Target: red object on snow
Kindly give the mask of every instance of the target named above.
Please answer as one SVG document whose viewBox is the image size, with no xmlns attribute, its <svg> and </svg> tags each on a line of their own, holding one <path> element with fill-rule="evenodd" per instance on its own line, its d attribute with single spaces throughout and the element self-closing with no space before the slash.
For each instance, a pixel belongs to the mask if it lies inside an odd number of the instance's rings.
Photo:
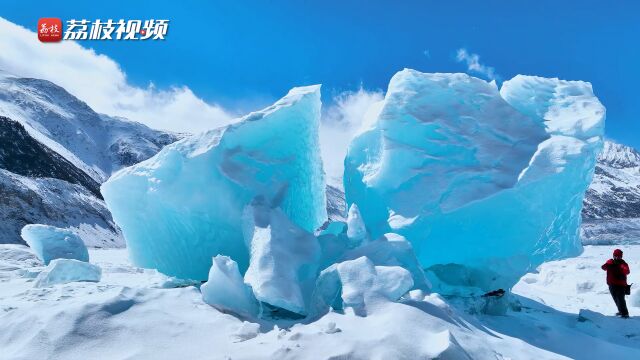
<svg viewBox="0 0 640 360">
<path fill-rule="evenodd" d="M 607 272 L 607 285 L 623 286 L 627 286 L 627 276 L 630 272 L 628 264 L 623 260 L 614 261 L 613 259 L 609 259 L 601 268 Z"/>
</svg>

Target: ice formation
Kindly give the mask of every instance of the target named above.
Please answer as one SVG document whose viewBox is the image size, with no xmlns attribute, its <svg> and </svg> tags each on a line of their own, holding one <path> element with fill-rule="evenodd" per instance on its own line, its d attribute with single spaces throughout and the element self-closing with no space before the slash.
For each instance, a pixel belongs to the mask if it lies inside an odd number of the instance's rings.
<svg viewBox="0 0 640 360">
<path fill-rule="evenodd" d="M 89 282 L 99 282 L 101 277 L 101 268 L 90 263 L 73 259 L 67 259 L 59 258 L 51 261 L 45 270 L 44 270 L 36 277 L 34 287 L 38 288 L 67 283 L 84 281 Z"/>
<path fill-rule="evenodd" d="M 249 267 L 245 275 L 245 282 L 251 286 L 256 298 L 260 301 L 279 308 L 301 315 L 306 315 L 308 306 L 318 271 L 318 265 L 320 258 L 320 247 L 316 238 L 310 233 L 298 227 L 289 220 L 280 208 L 272 209 L 264 205 L 254 205 L 247 208 L 245 215 L 245 238 L 249 244 L 251 256 Z"/>
<path fill-rule="evenodd" d="M 340 309 L 347 307 L 353 308 L 355 313 L 362 316 L 366 315 L 369 306 L 375 306 L 375 302 L 386 301 L 395 301 L 412 288 L 413 284 L 411 274 L 404 268 L 397 266 L 375 266 L 371 260 L 364 256 L 359 258 L 335 264 L 322 271 L 317 281 L 317 287 L 314 296 L 316 314 L 322 314 L 329 307 Z"/>
<path fill-rule="evenodd" d="M 154 157 L 117 173 L 102 186 L 101 190 L 115 221 L 122 229 L 133 261 L 139 266 L 157 269 L 169 275 L 185 278 L 206 279 L 211 265 L 211 258 L 219 254 L 228 256 L 237 262 L 240 272 L 244 273 L 249 265 L 249 245 L 243 240 L 242 215 L 245 207 L 257 198 L 274 208 L 279 207 L 295 225 L 306 231 L 312 232 L 327 220 L 324 177 L 320 155 L 318 135 L 321 102 L 319 85 L 292 89 L 285 97 L 266 109 L 250 114 L 229 126 L 189 137 L 167 146 Z"/>
<path fill-rule="evenodd" d="M 413 252 L 411 244 L 400 235 L 389 233 L 373 241 L 368 241 L 358 246 L 351 246 L 344 223 L 333 223 L 343 231 L 335 234 L 331 228 L 324 230 L 329 232 L 316 237 L 293 224 L 279 207 L 274 209 L 260 203 L 254 203 L 247 206 L 243 216 L 245 241 L 250 249 L 250 263 L 243 279 L 236 263 L 226 256 L 215 256 L 209 275 L 209 281 L 201 287 L 204 301 L 217 308 L 247 317 L 285 317 L 297 319 L 303 316 L 313 316 L 327 310 L 327 306 L 335 305 L 327 300 L 332 294 L 319 297 L 313 293 L 325 294 L 328 280 L 338 275 L 321 275 L 340 264 L 340 269 L 349 269 L 354 264 L 360 264 L 366 257 L 366 263 L 385 273 L 386 269 L 402 269 L 402 276 L 408 273 L 408 278 L 392 276 L 376 276 L 375 287 L 382 289 L 402 288 L 388 297 L 396 299 L 411 289 L 429 290 L 430 285 Z M 349 304 L 363 312 L 365 304 Z M 332 292 L 342 286 L 335 283 L 329 287 Z M 369 266 L 365 266 L 365 277 L 371 277 Z"/>
<path fill-rule="evenodd" d="M 411 70 L 403 70 L 392 77 L 379 117 L 352 141 L 345 163 L 345 191 L 348 204 L 357 204 L 367 229 L 373 238 L 388 232 L 399 233 L 411 242 L 422 265 L 427 268 L 437 290 L 452 293 L 509 288 L 524 274 L 544 261 L 577 254 L 580 250 L 578 231 L 582 199 L 592 177 L 595 160 L 602 143 L 605 110 L 593 93 L 589 83 L 520 76 L 504 83 L 500 92 L 495 84 L 462 74 L 426 74 Z"/>
<path fill-rule="evenodd" d="M 411 244 L 403 236 L 392 233 L 387 233 L 375 240 L 353 249 L 350 249 L 342 254 L 341 259 L 343 261 L 355 259 L 365 256 L 376 266 L 398 266 L 403 268 L 410 272 L 413 282 L 412 288 L 430 291 L 431 285 L 415 255 Z"/>
<path fill-rule="evenodd" d="M 69 230 L 46 225 L 34 224 L 24 226 L 21 232 L 22 237 L 37 257 L 46 265 L 55 259 L 74 259 L 85 262 L 89 262 L 89 255 L 85 245 L 78 235 Z"/>
<path fill-rule="evenodd" d="M 205 302 L 223 311 L 232 312 L 244 316 L 257 316 L 259 307 L 250 287 L 245 284 L 236 262 L 226 256 L 219 255 L 213 258 L 213 264 L 210 270 L 208 281 L 200 287 Z"/>
<path fill-rule="evenodd" d="M 358 246 L 367 240 L 367 231 L 358 208 L 357 204 L 352 204 L 349 209 L 348 213 L 347 224 L 347 234 L 349 241 L 349 245 L 352 247 Z"/>
</svg>

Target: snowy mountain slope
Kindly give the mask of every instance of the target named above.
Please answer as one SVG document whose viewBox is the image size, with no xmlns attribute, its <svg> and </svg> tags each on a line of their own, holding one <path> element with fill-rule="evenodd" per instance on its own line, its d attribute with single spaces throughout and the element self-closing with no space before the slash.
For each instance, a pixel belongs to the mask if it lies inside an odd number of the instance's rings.
<svg viewBox="0 0 640 360">
<path fill-rule="evenodd" d="M 612 141 L 605 141 L 604 147 L 598 159 L 599 163 L 605 164 L 611 167 L 620 169 L 627 168 L 631 168 L 640 166 L 640 153 L 635 149 L 629 146 L 616 143 Z"/>
<path fill-rule="evenodd" d="M 141 124 L 98 114 L 87 105 L 60 87 L 46 80 L 22 78 L 0 73 L 0 115 L 7 116 L 22 123 L 31 135 L 66 158 L 99 182 L 103 182 L 115 171 L 151 157 L 164 146 L 178 139 L 177 135 L 151 129 Z"/>
<path fill-rule="evenodd" d="M 45 177 L 58 179 L 82 186 L 93 193 L 97 197 L 102 198 L 99 189 L 100 184 L 84 172 L 76 167 L 62 156 L 31 137 L 21 124 L 8 118 L 0 116 L 0 156 L 0 168 L 23 176 L 40 178 Z"/>
<path fill-rule="evenodd" d="M 24 243 L 20 236 L 20 231 L 24 225 L 36 223 L 51 225 L 65 228 L 69 227 L 81 236 L 87 246 L 100 247 L 121 247 L 125 245 L 120 233 L 103 201 L 82 186 L 58 179 L 50 178 L 31 178 L 12 173 L 0 168 L 0 225 L 0 243 Z"/>
<path fill-rule="evenodd" d="M 584 200 L 583 218 L 588 219 L 635 218 L 640 218 L 640 153 L 633 148 L 606 140 L 603 150 L 598 159 L 594 177 L 591 185 L 588 190 Z"/>
<path fill-rule="evenodd" d="M 19 233 L 22 226 L 31 223 L 40 223 L 73 228 L 89 246 L 107 247 L 124 245 L 120 230 L 114 223 L 102 199 L 99 187 L 113 172 L 151 157 L 164 146 L 177 140 L 179 135 L 153 130 L 141 124 L 96 113 L 83 102 L 49 81 L 16 77 L 0 71 L 0 170 L 0 183 L 3 196 L 0 200 L 0 228 L 3 232 L 0 236 L 0 243 L 22 243 Z"/>
<path fill-rule="evenodd" d="M 149 128 L 141 124 L 129 121 L 121 118 L 104 115 L 99 115 L 102 121 L 105 129 L 110 133 L 106 143 L 107 149 L 107 154 L 111 164 L 111 172 L 114 172 L 124 167 L 130 166 L 145 160 L 154 155 L 165 146 L 176 141 L 184 135 L 158 131 Z"/>
<path fill-rule="evenodd" d="M 640 241 L 640 152 L 628 146 L 606 140 L 603 150 L 598 159 L 593 180 L 585 196 L 582 213 L 583 221 L 581 232 L 583 244 L 599 244 L 630 243 Z"/>
<path fill-rule="evenodd" d="M 32 223 L 40 223 L 64 227 L 70 227 L 80 235 L 87 245 L 101 247 L 123 246 L 122 237 L 102 199 L 99 190 L 99 183 L 59 154 L 32 137 L 19 122 L 0 116 L 0 220 L 0 243 L 24 243 L 19 234 L 23 226 Z"/>
</svg>

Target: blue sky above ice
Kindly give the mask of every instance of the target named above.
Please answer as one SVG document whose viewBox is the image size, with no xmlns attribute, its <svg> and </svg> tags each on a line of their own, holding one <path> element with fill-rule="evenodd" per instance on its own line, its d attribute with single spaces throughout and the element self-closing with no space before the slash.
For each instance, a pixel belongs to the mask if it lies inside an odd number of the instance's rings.
<svg viewBox="0 0 640 360">
<path fill-rule="evenodd" d="M 293 86 L 322 83 L 324 101 L 329 103 L 332 96 L 346 90 L 355 90 L 361 85 L 368 90 L 384 90 L 391 76 L 397 71 L 407 67 L 427 72 L 467 72 L 486 79 L 493 73 L 499 82 L 520 73 L 591 82 L 597 95 L 607 108 L 607 135 L 613 139 L 640 148 L 640 94 L 637 89 L 640 82 L 640 1 L 621 1 L 570 0 L 566 1 L 334 1 L 164 1 L 142 2 L 107 1 L 99 2 L 69 1 L 41 2 L 24 0 L 3 3 L 0 16 L 33 30 L 39 17 L 59 17 L 63 19 L 136 19 L 165 18 L 171 21 L 168 38 L 163 42 L 92 41 L 82 44 L 108 56 L 119 63 L 133 84 L 144 86 L 151 82 L 160 87 L 186 85 L 202 98 L 239 112 L 257 109 L 280 97 Z M 468 70 L 474 54 L 479 55 L 479 71 Z M 467 57 L 461 60 L 458 49 L 465 49 Z"/>
</svg>

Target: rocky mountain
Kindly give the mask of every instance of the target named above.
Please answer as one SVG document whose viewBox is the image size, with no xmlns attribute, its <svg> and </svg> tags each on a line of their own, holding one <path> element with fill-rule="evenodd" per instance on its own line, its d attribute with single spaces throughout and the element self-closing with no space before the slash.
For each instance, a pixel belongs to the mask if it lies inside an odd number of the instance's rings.
<svg viewBox="0 0 640 360">
<path fill-rule="evenodd" d="M 327 209 L 327 213 L 330 221 L 341 221 L 345 222 L 347 218 L 347 213 L 345 197 L 344 191 L 338 186 L 326 185 Z"/>
<path fill-rule="evenodd" d="M 21 123 L 30 135 L 64 157 L 97 181 L 102 182 L 119 169 L 151 157 L 164 146 L 175 141 L 179 135 L 153 130 L 141 124 L 96 113 L 87 104 L 70 94 L 64 89 L 46 80 L 27 78 L 22 78 L 0 73 L 0 115 L 8 117 Z"/>
<path fill-rule="evenodd" d="M 79 234 L 88 245 L 100 247 L 124 246 L 124 242 L 120 232 L 105 205 L 99 190 L 100 186 L 113 172 L 151 157 L 164 146 L 177 140 L 181 135 L 153 130 L 141 124 L 96 113 L 86 104 L 55 84 L 45 80 L 16 77 L 0 72 L 0 220 L 0 243 L 22 243 L 19 232 L 23 226 L 30 223 L 40 223 L 63 227 L 70 227 Z"/>
<path fill-rule="evenodd" d="M 115 224 L 103 201 L 81 185 L 50 177 L 29 177 L 16 174 L 0 168 L 0 243 L 23 243 L 20 234 L 21 228 L 28 224 L 46 224 L 65 228 L 69 227 L 82 237 L 87 246 L 98 247 L 121 247 L 125 245 L 120 231 Z"/>
<path fill-rule="evenodd" d="M 0 152 L 0 168 L 24 177 L 41 178 L 45 177 L 58 179 L 80 185 L 91 192 L 94 196 L 102 198 L 99 190 L 100 184 L 91 177 L 60 155 L 43 144 L 31 137 L 22 124 L 9 118 L 0 116 Z"/>
<path fill-rule="evenodd" d="M 630 147 L 606 140 L 603 150 L 598 159 L 593 180 L 585 196 L 582 213 L 583 219 L 582 235 L 584 243 L 608 243 L 622 241 L 640 241 L 640 152 Z"/>
</svg>

